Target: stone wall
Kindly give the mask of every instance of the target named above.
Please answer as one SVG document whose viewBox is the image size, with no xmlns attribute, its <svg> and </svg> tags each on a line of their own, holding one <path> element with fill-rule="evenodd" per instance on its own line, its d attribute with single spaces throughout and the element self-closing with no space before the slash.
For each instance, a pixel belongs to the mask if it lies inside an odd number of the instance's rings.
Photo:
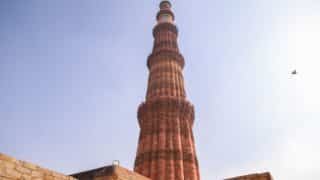
<svg viewBox="0 0 320 180">
<path fill-rule="evenodd" d="M 3 180 L 76 180 L 75 178 L 68 176 L 49 170 L 27 162 L 15 159 L 6 155 L 0 153 L 0 179 Z"/>
<path fill-rule="evenodd" d="M 108 176 L 103 176 L 95 178 L 94 180 L 150 180 L 150 179 L 145 177 L 141 175 L 126 169 L 118 166 L 116 166 L 112 175 Z"/>
<path fill-rule="evenodd" d="M 117 165 L 110 165 L 112 166 L 107 166 L 82 172 L 71 175 L 79 180 L 150 180 L 150 179 L 139 174 L 124 168 Z"/>
<path fill-rule="evenodd" d="M 266 173 L 254 174 L 247 175 L 235 177 L 226 179 L 224 180 L 273 180 L 273 179 L 270 173 L 268 172 L 264 172 Z"/>
</svg>

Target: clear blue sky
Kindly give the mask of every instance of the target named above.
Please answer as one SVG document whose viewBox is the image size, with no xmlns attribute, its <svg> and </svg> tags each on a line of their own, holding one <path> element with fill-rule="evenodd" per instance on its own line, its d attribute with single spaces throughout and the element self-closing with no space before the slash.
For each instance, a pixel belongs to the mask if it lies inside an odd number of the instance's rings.
<svg viewBox="0 0 320 180">
<path fill-rule="evenodd" d="M 1 0 L 0 8 L 0 152 L 67 174 L 111 164 L 114 159 L 120 160 L 121 165 L 131 169 L 134 161 L 139 130 L 136 115 L 137 106 L 144 100 L 148 73 L 146 66 L 146 59 L 152 48 L 152 32 L 159 1 L 141 0 L 110 0 L 106 1 L 64 0 L 45 1 L 37 0 Z M 320 46 L 320 1 L 310 0 L 228 0 L 224 1 L 212 0 L 175 0 L 173 4 L 177 22 L 180 31 L 179 42 L 181 51 L 186 58 L 185 78 L 188 97 L 194 104 L 196 109 L 196 123 L 194 129 L 202 179 L 221 179 L 227 177 L 263 171 L 271 171 L 275 179 L 283 180 L 320 179 L 320 140 L 320 94 L 319 76 Z M 298 76 L 289 75 L 294 68 L 298 70 Z"/>
</svg>

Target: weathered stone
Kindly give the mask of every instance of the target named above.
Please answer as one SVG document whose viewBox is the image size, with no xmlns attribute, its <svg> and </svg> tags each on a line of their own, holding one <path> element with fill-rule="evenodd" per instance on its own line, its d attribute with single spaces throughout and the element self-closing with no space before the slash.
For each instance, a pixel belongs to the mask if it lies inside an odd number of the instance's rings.
<svg viewBox="0 0 320 180">
<path fill-rule="evenodd" d="M 12 169 L 8 168 L 7 170 L 6 168 L 4 175 L 11 178 L 19 178 L 23 175 L 14 169 Z"/>
<path fill-rule="evenodd" d="M 273 179 L 270 173 L 268 172 L 263 173 L 257 174 L 258 173 L 252 174 L 241 176 L 230 178 L 224 179 L 227 180 L 271 180 Z"/>
<path fill-rule="evenodd" d="M 21 178 L 21 180 L 31 180 L 31 178 L 32 180 L 31 175 L 29 175 L 23 174 Z"/>
<path fill-rule="evenodd" d="M 10 162 L 15 163 L 19 160 L 16 160 L 16 159 L 9 156 L 3 155 L 5 154 L 0 153 L 0 160 L 2 160 L 6 162 Z"/>
<path fill-rule="evenodd" d="M 11 161 L 3 161 L 0 163 L 0 167 L 3 167 L 7 169 L 13 169 L 15 167 L 15 163 L 14 163 Z"/>
<path fill-rule="evenodd" d="M 54 180 L 54 176 L 50 175 L 45 175 L 44 178 L 46 180 Z"/>
<path fill-rule="evenodd" d="M 20 161 L 6 155 L 2 154 L 0 154 L 0 180 L 55 180 L 53 179 L 61 180 L 76 180 L 72 177 L 63 175 L 64 174 L 57 173 L 30 163 L 24 161 Z"/>
<path fill-rule="evenodd" d="M 23 174 L 31 174 L 32 170 L 29 169 L 21 166 L 17 166 L 16 169 L 17 171 Z"/>
<path fill-rule="evenodd" d="M 107 167 L 103 167 L 87 171 L 78 173 L 71 175 L 72 176 L 79 180 L 104 180 L 150 180 L 150 179 L 132 171 L 130 171 L 126 169 L 119 166 L 105 166 Z"/>
<path fill-rule="evenodd" d="M 38 166 L 27 162 L 23 162 L 23 166 L 28 169 L 33 170 L 37 170 L 39 167 Z"/>
</svg>

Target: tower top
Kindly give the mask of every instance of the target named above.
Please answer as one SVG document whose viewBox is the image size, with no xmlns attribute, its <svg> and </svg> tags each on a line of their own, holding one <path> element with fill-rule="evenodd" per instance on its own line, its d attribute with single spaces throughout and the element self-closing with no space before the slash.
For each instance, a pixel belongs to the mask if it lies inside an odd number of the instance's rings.
<svg viewBox="0 0 320 180">
<path fill-rule="evenodd" d="M 157 15 L 157 19 L 158 23 L 165 23 L 163 22 L 169 23 L 173 23 L 174 21 L 174 14 L 171 9 L 172 6 L 170 2 L 166 0 L 162 0 L 164 1 L 161 1 L 159 7 L 160 9 Z"/>
<path fill-rule="evenodd" d="M 162 9 L 170 9 L 172 7 L 172 3 L 171 5 L 170 1 L 164 0 L 162 1 L 161 1 L 159 6 L 161 10 Z"/>
</svg>

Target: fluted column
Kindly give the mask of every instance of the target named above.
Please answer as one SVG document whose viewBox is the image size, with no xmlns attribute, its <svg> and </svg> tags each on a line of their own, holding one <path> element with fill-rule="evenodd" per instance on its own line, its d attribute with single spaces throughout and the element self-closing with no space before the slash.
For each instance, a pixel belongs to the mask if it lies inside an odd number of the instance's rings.
<svg viewBox="0 0 320 180">
<path fill-rule="evenodd" d="M 147 61 L 149 72 L 148 86 L 146 96 L 146 100 L 138 107 L 138 118 L 140 129 L 140 133 L 137 153 L 135 163 L 135 171 L 154 180 L 199 180 L 199 170 L 194 143 L 192 128 L 194 120 L 194 110 L 193 106 L 186 98 L 183 75 L 184 59 L 179 50 L 177 41 L 178 33 L 177 27 L 174 23 L 174 15 L 171 9 L 171 4 L 167 1 L 160 2 L 160 10 L 157 15 L 157 25 L 153 28 L 154 43 L 153 50 Z"/>
</svg>

